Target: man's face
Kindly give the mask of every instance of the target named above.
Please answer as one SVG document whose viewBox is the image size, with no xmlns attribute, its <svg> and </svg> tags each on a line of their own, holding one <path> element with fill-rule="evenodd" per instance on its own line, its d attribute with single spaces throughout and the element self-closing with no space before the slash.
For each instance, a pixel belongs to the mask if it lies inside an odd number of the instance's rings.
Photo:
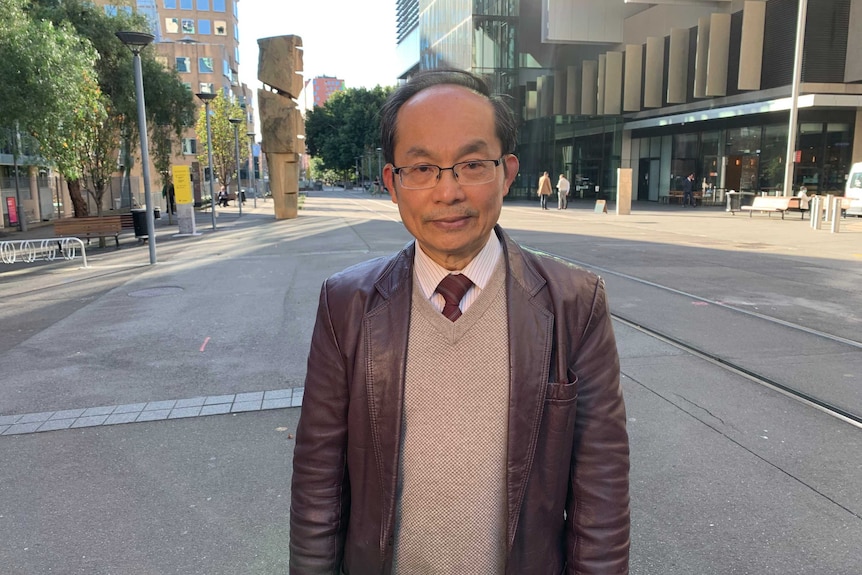
<svg viewBox="0 0 862 575">
<path fill-rule="evenodd" d="M 449 270 L 463 269 L 484 246 L 500 214 L 502 201 L 517 173 L 519 164 L 515 156 L 507 155 L 495 170 L 495 179 L 487 184 L 473 185 L 460 185 L 451 170 L 441 172 L 440 179 L 432 189 L 404 189 L 393 168 L 421 164 L 431 164 L 447 168 L 457 163 L 472 160 L 498 160 L 503 152 L 495 131 L 494 111 L 487 99 L 464 88 L 451 85 L 441 85 L 424 90 L 407 101 L 398 111 L 394 152 L 395 166 L 387 165 L 383 170 L 384 183 L 389 191 L 393 202 L 397 204 L 404 224 L 417 241 L 422 250 L 438 264 Z"/>
</svg>

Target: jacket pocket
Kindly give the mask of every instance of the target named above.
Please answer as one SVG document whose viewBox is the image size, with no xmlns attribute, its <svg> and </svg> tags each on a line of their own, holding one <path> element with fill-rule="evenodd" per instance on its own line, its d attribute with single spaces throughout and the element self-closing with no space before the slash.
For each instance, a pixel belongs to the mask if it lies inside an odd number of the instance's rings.
<svg viewBox="0 0 862 575">
<path fill-rule="evenodd" d="M 573 374 L 569 373 L 570 381 L 566 382 L 550 383 L 547 385 L 546 402 L 550 403 L 559 404 L 571 403 L 577 399 L 577 377 Z"/>
</svg>

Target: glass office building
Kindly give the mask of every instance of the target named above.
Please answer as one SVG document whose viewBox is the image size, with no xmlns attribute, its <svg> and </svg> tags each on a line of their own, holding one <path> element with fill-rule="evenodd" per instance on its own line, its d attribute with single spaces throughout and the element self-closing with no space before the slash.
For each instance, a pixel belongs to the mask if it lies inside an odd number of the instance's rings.
<svg viewBox="0 0 862 575">
<path fill-rule="evenodd" d="M 452 67 L 471 70 L 488 77 L 497 92 L 510 96 L 521 121 L 521 171 L 510 196 L 532 196 L 540 172 L 566 173 L 583 197 L 616 197 L 617 168 L 632 168 L 635 200 L 665 201 L 691 171 L 708 189 L 781 193 L 786 163 L 798 0 L 650 3 L 628 3 L 618 0 L 398 0 L 399 14 L 418 13 L 418 22 L 408 35 L 418 39 L 413 63 L 404 66 L 404 78 L 417 69 Z M 852 161 L 862 161 L 862 59 L 852 57 L 862 49 L 862 36 L 849 33 L 862 27 L 862 0 L 808 0 L 794 163 L 794 189 L 804 184 L 811 193 L 840 191 Z"/>
</svg>

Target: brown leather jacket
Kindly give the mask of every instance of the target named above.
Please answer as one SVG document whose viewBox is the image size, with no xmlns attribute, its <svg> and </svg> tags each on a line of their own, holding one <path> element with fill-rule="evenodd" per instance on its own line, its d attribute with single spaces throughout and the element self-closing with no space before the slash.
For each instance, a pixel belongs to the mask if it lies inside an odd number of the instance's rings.
<svg viewBox="0 0 862 575">
<path fill-rule="evenodd" d="M 619 380 L 619 362 L 602 279 L 561 261 L 520 248 L 497 227 L 506 257 L 511 376 L 507 476 L 508 500 L 506 574 L 523 575 L 628 573 L 629 546 L 629 456 L 624 405 Z M 396 491 L 406 353 L 411 304 L 414 249 L 413 242 L 395 256 L 368 261 L 328 278 L 322 289 L 310 351 L 303 404 L 294 453 L 290 531 L 290 573 L 294 575 L 320 574 L 387 575 L 392 571 Z"/>
</svg>

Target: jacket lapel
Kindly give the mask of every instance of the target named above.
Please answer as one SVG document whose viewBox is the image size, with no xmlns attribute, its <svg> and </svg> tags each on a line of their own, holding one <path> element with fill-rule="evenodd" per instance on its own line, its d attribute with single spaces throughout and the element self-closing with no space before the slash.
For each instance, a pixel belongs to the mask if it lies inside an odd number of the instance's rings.
<svg viewBox="0 0 862 575">
<path fill-rule="evenodd" d="M 497 228 L 498 234 L 502 237 L 507 264 L 507 286 L 509 333 L 510 381 L 507 461 L 507 494 L 508 498 L 507 543 L 511 550 L 535 451 L 550 371 L 554 321 L 544 279 L 525 261 L 520 247 L 510 240 L 506 234 Z"/>
<path fill-rule="evenodd" d="M 382 535 L 387 536 L 392 533 L 397 486 L 398 460 L 401 432 L 405 366 L 412 293 L 413 248 L 413 243 L 396 256 L 374 285 L 381 298 L 379 305 L 370 306 L 363 321 L 367 355 L 365 379 L 370 422 L 377 467 L 382 483 L 384 508 L 382 514 L 384 524 Z"/>
</svg>

